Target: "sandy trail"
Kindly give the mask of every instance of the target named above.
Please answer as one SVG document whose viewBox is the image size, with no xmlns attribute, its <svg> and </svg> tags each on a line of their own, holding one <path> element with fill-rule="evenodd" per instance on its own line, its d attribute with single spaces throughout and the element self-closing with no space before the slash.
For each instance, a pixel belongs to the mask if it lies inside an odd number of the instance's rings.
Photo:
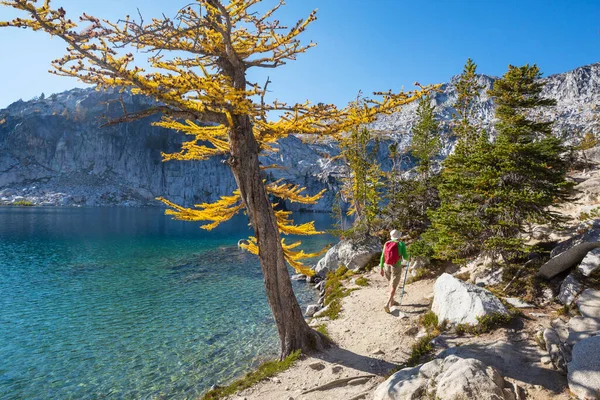
<svg viewBox="0 0 600 400">
<path fill-rule="evenodd" d="M 429 309 L 432 297 L 434 280 L 423 280 L 407 286 L 401 307 L 392 310 L 391 314 L 384 313 L 383 306 L 387 298 L 387 281 L 374 271 L 365 275 L 369 281 L 369 286 L 361 288 L 343 299 L 343 309 L 339 319 L 325 322 L 330 335 L 337 345 L 325 352 L 306 357 L 298 362 L 290 369 L 269 380 L 260 383 L 231 397 L 231 399 L 316 400 L 348 400 L 371 399 L 375 389 L 389 374 L 392 370 L 409 358 L 419 317 Z M 497 368 L 506 379 L 517 384 L 526 390 L 529 399 L 569 399 L 566 389 L 566 377 L 541 362 L 541 357 L 547 354 L 536 345 L 533 339 L 536 330 L 543 326 L 549 326 L 551 319 L 557 317 L 552 309 L 530 309 L 525 311 L 525 318 L 517 320 L 512 326 L 499 329 L 487 335 L 459 337 L 444 333 L 438 338 L 437 353 L 457 351 L 467 357 L 473 357 Z M 328 384 L 333 386 L 322 390 L 314 390 Z"/>
<path fill-rule="evenodd" d="M 330 335 L 337 345 L 325 352 L 311 356 L 297 362 L 291 369 L 280 374 L 276 377 L 237 394 L 233 399 L 296 399 L 311 400 L 369 398 L 373 390 L 391 370 L 408 358 L 414 337 L 404 334 L 408 328 L 417 326 L 418 316 L 428 310 L 430 301 L 424 297 L 431 295 L 433 280 L 421 281 L 407 286 L 401 307 L 395 307 L 390 315 L 384 312 L 383 307 L 387 298 L 387 281 L 377 273 L 368 273 L 369 286 L 361 288 L 343 299 L 343 309 L 341 315 L 337 320 L 325 322 Z M 365 377 L 331 389 L 306 393 L 307 391 L 336 380 L 353 377 Z M 324 368 L 315 371 L 309 365 L 320 362 Z M 356 397 L 367 392 L 367 397 Z M 399 292 L 396 297 L 399 301 Z"/>
</svg>

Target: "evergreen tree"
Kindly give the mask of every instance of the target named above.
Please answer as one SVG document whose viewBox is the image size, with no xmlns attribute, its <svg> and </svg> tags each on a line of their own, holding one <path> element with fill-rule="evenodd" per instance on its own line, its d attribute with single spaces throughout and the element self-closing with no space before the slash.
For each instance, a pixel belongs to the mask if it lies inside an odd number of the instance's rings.
<svg viewBox="0 0 600 400">
<path fill-rule="evenodd" d="M 561 156 L 565 149 L 562 140 L 552 135 L 552 122 L 541 122 L 530 118 L 531 111 L 543 107 L 550 107 L 556 104 L 556 100 L 544 98 L 540 96 L 544 83 L 539 80 L 541 73 L 536 65 L 527 65 L 520 67 L 509 66 L 508 72 L 500 79 L 496 81 L 493 88 L 487 93 L 494 98 L 496 105 L 496 125 L 497 137 L 493 149 L 492 159 L 494 172 L 490 177 L 495 185 L 488 201 L 486 213 L 490 223 L 486 228 L 487 233 L 484 245 L 485 249 L 502 255 L 505 260 L 511 260 L 523 254 L 526 249 L 522 235 L 524 225 L 528 222 L 544 223 L 558 221 L 558 215 L 547 208 L 554 203 L 568 198 L 571 186 L 565 180 L 568 165 Z"/>
<path fill-rule="evenodd" d="M 479 97 L 479 92 L 483 87 L 478 84 L 476 71 L 477 65 L 469 58 L 456 85 L 457 99 L 453 121 L 453 133 L 457 140 L 454 151 L 444 162 L 438 186 L 440 205 L 437 209 L 428 211 L 432 226 L 424 236 L 425 240 L 433 246 L 437 257 L 457 261 L 480 250 L 482 246 L 483 215 L 484 195 L 487 191 L 491 146 L 485 132 L 474 124 L 474 109 Z"/>
<path fill-rule="evenodd" d="M 385 213 L 390 224 L 389 228 L 400 229 L 407 232 L 413 236 L 417 236 L 423 232 L 429 224 L 427 210 L 437 206 L 438 200 L 436 186 L 436 177 L 433 171 L 434 162 L 441 149 L 440 130 L 438 122 L 435 118 L 435 108 L 431 103 L 430 96 L 424 96 L 419 103 L 417 110 L 417 122 L 412 132 L 412 139 L 410 149 L 412 155 L 416 160 L 417 165 L 415 169 L 417 173 L 415 180 L 395 173 L 394 167 L 388 177 L 388 202 Z M 397 156 L 397 147 L 393 147 L 393 164 Z"/>
</svg>

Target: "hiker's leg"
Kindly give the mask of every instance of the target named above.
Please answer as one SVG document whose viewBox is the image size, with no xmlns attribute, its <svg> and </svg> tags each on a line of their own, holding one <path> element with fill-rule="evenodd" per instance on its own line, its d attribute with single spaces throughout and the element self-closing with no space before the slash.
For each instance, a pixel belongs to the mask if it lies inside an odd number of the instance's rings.
<svg viewBox="0 0 600 400">
<path fill-rule="evenodd" d="M 394 304 L 394 298 L 399 282 L 400 284 L 402 267 L 400 266 L 397 267 L 393 267 L 389 269 L 391 269 L 390 290 L 387 306 L 391 308 Z"/>
</svg>

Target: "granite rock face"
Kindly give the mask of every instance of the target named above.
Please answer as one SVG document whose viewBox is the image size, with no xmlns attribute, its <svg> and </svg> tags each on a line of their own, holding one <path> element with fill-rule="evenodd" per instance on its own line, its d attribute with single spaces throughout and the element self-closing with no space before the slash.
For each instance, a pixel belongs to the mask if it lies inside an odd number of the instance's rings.
<svg viewBox="0 0 600 400">
<path fill-rule="evenodd" d="M 29 102 L 18 101 L 0 112 L 0 174 L 0 205 L 20 199 L 46 205 L 161 205 L 154 198 L 162 196 L 178 204 L 190 205 L 217 200 L 221 195 L 230 195 L 237 186 L 233 176 L 223 157 L 215 157 L 205 161 L 176 161 L 162 162 L 161 152 L 169 153 L 178 152 L 183 141 L 188 139 L 183 134 L 150 125 L 159 117 L 153 117 L 129 123 L 102 127 L 105 121 L 122 115 L 121 104 L 113 101 L 122 95 L 114 91 L 100 92 L 89 89 L 75 89 Z M 317 205 L 286 204 L 286 208 L 294 210 L 330 211 L 340 167 L 324 156 L 337 155 L 337 149 L 327 145 L 306 145 L 298 137 L 291 136 L 278 143 L 279 152 L 261 158 L 262 165 L 280 164 L 284 168 L 267 170 L 265 177 L 274 180 L 282 178 L 306 188 L 306 193 L 312 195 L 324 189 L 330 189 Z M 123 101 L 129 113 L 153 106 L 151 99 L 123 92 Z"/>
<path fill-rule="evenodd" d="M 506 307 L 489 291 L 478 286 L 466 283 L 448 274 L 444 273 L 436 280 L 434 288 L 434 298 L 431 310 L 438 316 L 439 321 L 447 320 L 453 324 L 466 323 L 474 325 L 478 323 L 477 317 L 481 317 L 487 315 L 495 313 L 508 314 Z"/>
<path fill-rule="evenodd" d="M 222 158 L 196 162 L 161 162 L 161 152 L 177 152 L 185 138 L 181 134 L 150 125 L 157 117 L 120 125 L 100 127 L 107 119 L 122 116 L 122 105 L 116 100 L 121 98 L 128 112 L 143 110 L 154 103 L 148 98 L 115 91 L 99 92 L 89 89 L 74 89 L 62 93 L 25 102 L 19 100 L 0 112 L 0 204 L 23 200 L 46 205 L 160 205 L 153 198 L 163 196 L 179 204 L 188 205 L 217 200 L 221 195 L 229 195 L 237 187 L 232 175 Z M 279 142 L 279 152 L 264 156 L 261 161 L 264 165 L 279 164 L 285 168 L 267 170 L 266 177 L 272 179 L 283 178 L 306 188 L 310 195 L 327 188 L 324 198 L 315 205 L 286 204 L 292 210 L 330 211 L 335 193 L 339 192 L 339 179 L 348 172 L 333 158 L 340 150 L 333 144 L 304 144 L 297 137 L 291 136 Z M 600 103 L 600 62 L 542 79 L 546 83 L 542 95 L 557 100 L 556 108 L 541 111 L 541 119 L 556 121 L 553 129 L 557 134 L 565 132 L 599 132 L 594 106 Z M 385 133 L 386 137 L 374 151 L 376 160 L 385 171 L 391 168 L 388 145 L 393 142 L 398 143 L 400 152 L 407 151 L 416 117 L 417 103 L 410 103 L 398 113 L 381 117 L 370 126 L 372 130 Z M 448 133 L 456 99 L 455 84 L 459 78 L 455 77 L 432 96 L 442 128 Z M 497 78 L 481 75 L 477 78 L 483 87 L 474 117 L 493 134 L 494 102 L 486 93 Z M 453 152 L 454 137 L 444 134 L 442 158 Z M 415 166 L 412 157 L 404 157 L 399 168 L 407 170 Z M 591 149 L 585 153 L 589 160 L 598 159 L 598 151 Z M 574 135 L 569 141 L 578 141 Z"/>
</svg>

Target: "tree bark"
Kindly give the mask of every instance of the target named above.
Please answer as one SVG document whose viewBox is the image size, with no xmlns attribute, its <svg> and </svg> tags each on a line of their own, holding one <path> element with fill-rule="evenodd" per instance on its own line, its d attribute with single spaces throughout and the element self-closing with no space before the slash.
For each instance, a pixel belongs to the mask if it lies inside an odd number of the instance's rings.
<svg viewBox="0 0 600 400">
<path fill-rule="evenodd" d="M 284 256 L 279 233 L 274 212 L 268 198 L 260 172 L 258 157 L 258 145 L 252 133 L 252 126 L 248 116 L 233 116 L 235 129 L 230 133 L 231 156 L 230 164 L 244 202 L 259 245 L 259 256 L 268 302 L 272 311 L 279 334 L 281 350 L 280 359 L 284 358 L 292 352 L 299 349 L 306 352 L 323 349 L 330 343 L 328 339 L 308 326 L 292 289 L 291 281 Z"/>
</svg>

